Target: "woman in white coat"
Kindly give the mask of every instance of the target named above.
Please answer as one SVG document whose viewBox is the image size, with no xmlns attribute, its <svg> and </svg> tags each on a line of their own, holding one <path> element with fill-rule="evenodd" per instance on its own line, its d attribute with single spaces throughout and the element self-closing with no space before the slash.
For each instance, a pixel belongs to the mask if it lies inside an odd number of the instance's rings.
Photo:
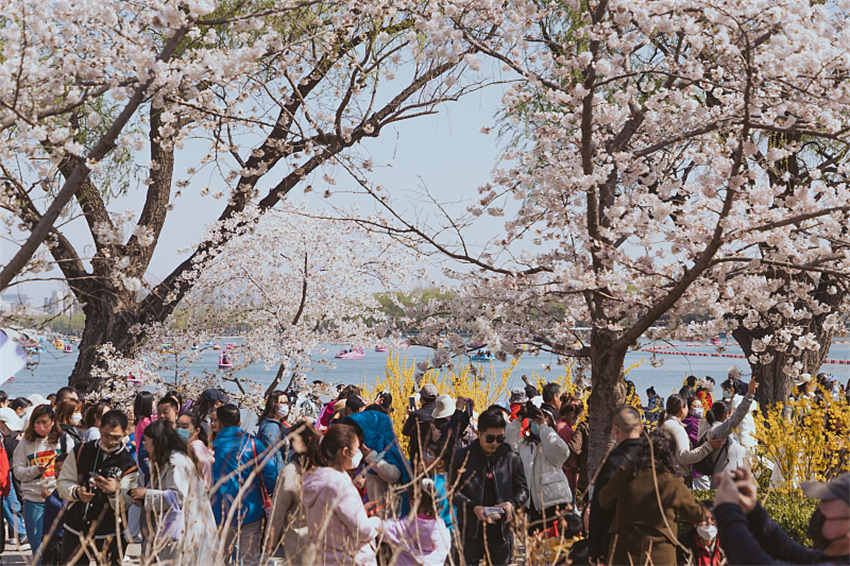
<svg viewBox="0 0 850 566">
<path fill-rule="evenodd" d="M 143 436 L 144 445 L 150 456 L 150 486 L 130 489 L 130 496 L 139 504 L 143 504 L 147 517 L 144 522 L 146 536 L 144 552 L 152 561 L 179 564 L 215 564 L 216 537 L 217 529 L 208 497 L 205 492 L 205 482 L 187 451 L 187 445 L 171 424 L 159 419 L 146 427 Z"/>
<path fill-rule="evenodd" d="M 547 524 L 561 515 L 561 511 L 572 506 L 573 496 L 563 466 L 570 454 L 567 443 L 546 422 L 542 411 L 529 401 L 520 412 L 521 418 L 509 423 L 505 430 L 505 441 L 519 454 L 522 461 L 530 495 L 531 517 L 531 531 L 545 529 Z"/>
</svg>

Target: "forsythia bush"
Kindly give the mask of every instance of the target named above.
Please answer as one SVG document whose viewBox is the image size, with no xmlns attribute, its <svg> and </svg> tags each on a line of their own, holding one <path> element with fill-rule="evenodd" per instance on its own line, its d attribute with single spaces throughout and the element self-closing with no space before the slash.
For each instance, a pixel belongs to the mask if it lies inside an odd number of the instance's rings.
<svg viewBox="0 0 850 566">
<path fill-rule="evenodd" d="M 781 477 L 781 483 L 795 485 L 802 481 L 828 479 L 847 469 L 850 452 L 850 406 L 844 397 L 833 398 L 829 393 L 823 393 L 823 402 L 813 399 L 790 400 L 785 404 L 757 413 L 755 420 L 758 444 L 757 455 L 762 462 L 768 462 L 776 467 L 772 477 L 774 486 Z"/>
<path fill-rule="evenodd" d="M 456 399 L 462 397 L 472 399 L 475 411 L 479 413 L 495 402 L 506 392 L 509 379 L 516 364 L 516 360 L 500 374 L 490 364 L 488 373 L 483 366 L 479 366 L 479 378 L 469 364 L 459 365 L 458 372 L 433 369 L 426 372 L 421 380 L 419 387 L 428 383 L 434 384 L 440 394 L 449 394 Z M 387 356 L 385 376 L 376 380 L 372 385 L 364 384 L 362 389 L 370 398 L 374 398 L 382 391 L 389 391 L 393 399 L 391 416 L 395 430 L 403 449 L 406 449 L 406 438 L 401 435 L 401 430 L 407 417 L 408 398 L 419 390 L 414 378 L 415 370 L 415 360 L 408 363 L 406 357 L 402 357 L 395 351 Z"/>
</svg>

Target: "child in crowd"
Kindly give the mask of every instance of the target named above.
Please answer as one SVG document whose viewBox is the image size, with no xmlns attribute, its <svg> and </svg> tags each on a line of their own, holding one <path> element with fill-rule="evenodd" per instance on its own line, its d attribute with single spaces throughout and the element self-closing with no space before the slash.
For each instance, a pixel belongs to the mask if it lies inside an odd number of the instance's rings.
<svg viewBox="0 0 850 566">
<path fill-rule="evenodd" d="M 712 512 L 713 506 L 712 501 L 702 501 L 701 504 L 705 507 L 706 511 L 704 519 L 698 523 L 685 539 L 686 544 L 692 555 L 691 563 L 695 566 L 725 566 L 727 562 L 717 538 L 717 526 Z"/>
<path fill-rule="evenodd" d="M 444 566 L 451 547 L 451 535 L 443 520 L 438 517 L 438 498 L 435 483 L 432 479 L 426 478 L 420 481 L 418 509 L 406 518 L 384 520 L 382 524 L 383 541 L 393 546 L 396 566 Z"/>
</svg>

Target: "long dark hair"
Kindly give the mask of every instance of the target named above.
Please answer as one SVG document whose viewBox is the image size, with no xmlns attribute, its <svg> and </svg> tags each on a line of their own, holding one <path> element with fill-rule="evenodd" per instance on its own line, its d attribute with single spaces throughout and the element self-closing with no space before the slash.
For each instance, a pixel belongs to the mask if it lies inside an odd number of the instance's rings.
<svg viewBox="0 0 850 566">
<path fill-rule="evenodd" d="M 55 426 L 66 425 L 73 426 L 72 419 L 73 414 L 82 410 L 82 403 L 76 400 L 68 399 L 57 404 L 54 410 L 54 416 Z"/>
<path fill-rule="evenodd" d="M 260 417 L 260 419 L 266 418 L 276 420 L 277 418 L 277 407 L 280 398 L 285 396 L 285 392 L 281 390 L 273 390 L 267 397 L 265 407 Z"/>
<path fill-rule="evenodd" d="M 148 425 L 145 429 L 144 433 L 144 437 L 150 438 L 154 444 L 154 450 L 150 455 L 152 462 L 162 469 L 168 461 L 172 452 L 179 452 L 188 456 L 186 444 L 183 440 L 177 433 L 171 424 L 162 420 L 157 420 Z"/>
<path fill-rule="evenodd" d="M 666 471 L 680 476 L 682 470 L 677 461 L 675 440 L 669 432 L 661 428 L 657 428 L 647 435 L 642 436 L 638 456 L 629 466 L 632 475 L 636 476 L 641 470 L 652 470 L 653 455 L 655 463 L 655 471 L 660 474 Z"/>
<path fill-rule="evenodd" d="M 706 412 L 705 416 L 708 423 L 711 424 L 725 420 L 727 414 L 729 410 L 727 403 L 721 400 L 714 401 L 714 402 L 710 410 Z"/>
<path fill-rule="evenodd" d="M 201 421 L 198 415 L 192 412 L 187 412 L 180 415 L 180 417 L 185 416 L 189 418 L 192 425 L 198 432 L 198 439 L 205 445 L 209 446 L 209 440 L 207 432 L 204 427 L 201 426 Z"/>
<path fill-rule="evenodd" d="M 685 406 L 685 402 L 681 396 L 677 394 L 672 394 L 666 399 L 665 418 L 669 418 L 673 416 L 680 417 L 682 410 Z"/>
<path fill-rule="evenodd" d="M 148 418 L 152 417 L 154 408 L 154 396 L 152 392 L 148 391 L 141 391 L 136 394 L 133 406 L 134 419 L 137 423 L 146 417 Z"/>
<path fill-rule="evenodd" d="M 99 426 L 100 420 L 105 408 L 109 407 L 109 404 L 102 400 L 100 400 L 89 406 L 85 411 L 83 422 L 84 427 L 95 427 Z"/>
<path fill-rule="evenodd" d="M 302 420 L 294 424 L 287 434 L 290 439 L 290 445 L 292 436 L 299 436 L 304 443 L 306 450 L 306 454 L 293 454 L 293 458 L 298 462 L 303 472 L 312 467 L 311 454 L 315 454 L 320 452 L 320 445 L 322 438 L 311 423 L 305 420 Z"/>
<path fill-rule="evenodd" d="M 54 411 L 49 404 L 43 404 L 34 408 L 30 416 L 29 422 L 24 432 L 24 438 L 31 442 L 35 441 L 39 438 L 34 429 L 34 424 L 37 419 L 43 416 L 49 416 L 52 421 L 55 421 Z M 51 430 L 48 436 L 50 436 L 53 431 Z"/>
<path fill-rule="evenodd" d="M 323 438 L 312 446 L 308 445 L 308 455 L 310 463 L 315 467 L 332 466 L 335 462 L 340 451 L 345 447 L 351 447 L 355 440 L 359 440 L 359 435 L 357 429 L 351 425 L 341 424 L 333 424 L 327 430 Z"/>
</svg>

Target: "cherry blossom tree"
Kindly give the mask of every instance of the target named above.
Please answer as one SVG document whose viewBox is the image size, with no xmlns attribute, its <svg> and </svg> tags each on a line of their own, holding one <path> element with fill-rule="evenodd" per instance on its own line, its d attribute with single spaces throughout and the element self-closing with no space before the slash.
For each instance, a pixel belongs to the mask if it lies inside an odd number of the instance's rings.
<svg viewBox="0 0 850 566">
<path fill-rule="evenodd" d="M 315 369 L 318 357 L 331 344 L 368 344 L 388 340 L 387 326 L 377 298 L 378 291 L 402 289 L 419 278 L 414 257 L 388 239 L 365 231 L 354 224 L 304 216 L 299 206 L 288 204 L 266 214 L 253 231 L 229 240 L 209 265 L 193 274 L 192 289 L 168 319 L 147 328 L 135 327 L 130 330 L 143 336 L 143 345 L 128 358 L 107 344 L 102 350 L 110 369 L 121 381 L 130 376 L 117 368 L 126 367 L 146 380 L 181 389 L 195 388 L 200 375 L 204 384 L 235 383 L 245 406 L 257 406 L 268 392 L 282 385 L 284 389 L 304 387 L 304 376 Z M 236 322 L 242 330 L 234 350 L 228 353 L 232 368 L 204 367 L 202 355 L 209 342 Z M 246 368 L 258 364 L 277 371 L 274 380 L 261 386 Z"/>
<path fill-rule="evenodd" d="M 129 331 L 165 321 L 202 271 L 230 239 L 247 231 L 297 187 L 311 188 L 313 182 L 332 189 L 335 179 L 323 167 L 340 160 L 368 173 L 370 160 L 357 151 L 360 141 L 378 136 L 393 123 L 434 113 L 440 104 L 456 99 L 480 84 L 461 80 L 467 53 L 474 49 L 449 33 L 451 21 L 439 5 L 384 0 L 280 1 L 146 0 L 129 4 L 120 0 L 87 3 L 11 0 L 4 8 L 4 37 L 0 47 L 0 171 L 3 180 L 0 207 L 6 211 L 7 239 L 17 242 L 20 248 L 0 273 L 0 287 L 49 275 L 48 270 L 58 268 L 86 313 L 86 325 L 71 383 L 91 388 L 97 345 L 108 343 L 125 356 L 137 348 L 141 335 Z M 224 201 L 220 212 L 211 231 L 170 274 L 155 282 L 145 278 L 170 208 L 184 191 Z M 86 242 L 73 242 L 62 227 L 81 214 L 95 252 L 83 255 Z M 132 196 L 138 206 L 127 214 L 111 211 L 109 195 L 116 187 Z M 202 172 L 214 177 L 211 188 L 192 181 Z M 184 176 L 178 164 L 191 160 Z M 140 173 L 138 182 L 127 173 Z"/>
<path fill-rule="evenodd" d="M 401 238 L 419 237 L 433 249 L 466 265 L 462 299 L 454 303 L 451 320 L 466 320 L 478 340 L 508 356 L 524 347 L 589 360 L 592 385 L 590 400 L 590 466 L 598 465 L 607 447 L 612 412 L 623 399 L 623 360 L 642 338 L 680 333 L 693 304 L 718 305 L 716 316 L 749 317 L 778 308 L 790 321 L 802 302 L 775 303 L 777 289 L 791 297 L 801 293 L 807 309 L 817 314 L 811 294 L 825 274 L 843 279 L 849 273 L 844 242 L 850 193 L 844 180 L 850 116 L 848 7 L 799 2 L 601 0 L 597 2 L 519 2 L 486 11 L 498 32 L 486 37 L 465 22 L 475 20 L 475 6 L 455 18 L 456 28 L 473 47 L 522 79 L 504 95 L 505 112 L 519 133 L 507 154 L 508 162 L 481 191 L 467 218 L 450 218 L 439 226 L 424 226 L 403 217 L 388 202 L 385 229 Z M 485 247 L 473 247 L 463 229 L 472 218 L 507 216 L 502 235 Z M 805 175 L 786 174 L 786 157 L 813 145 L 833 148 L 833 158 L 799 159 Z M 808 331 L 796 332 L 796 348 L 810 350 Z M 834 329 L 834 319 L 827 316 L 822 325 Z M 715 331 L 692 325 L 690 331 Z"/>
</svg>

